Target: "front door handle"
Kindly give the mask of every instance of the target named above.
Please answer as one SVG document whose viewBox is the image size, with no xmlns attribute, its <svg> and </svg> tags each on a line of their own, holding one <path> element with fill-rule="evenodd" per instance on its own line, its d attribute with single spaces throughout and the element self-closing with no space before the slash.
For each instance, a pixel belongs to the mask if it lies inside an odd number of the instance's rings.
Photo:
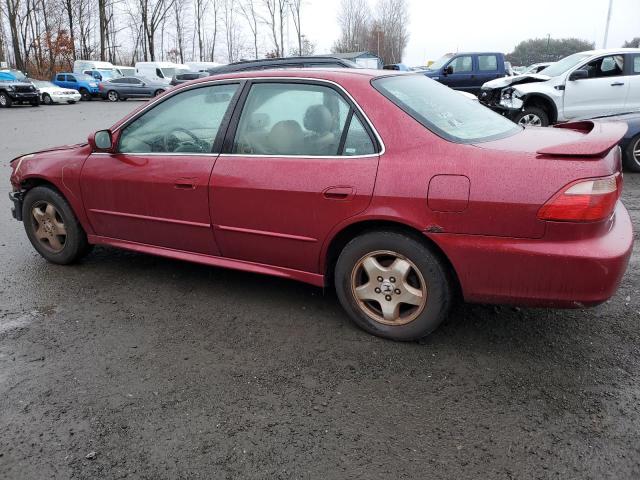
<svg viewBox="0 0 640 480">
<path fill-rule="evenodd" d="M 354 188 L 349 186 L 338 186 L 336 187 L 329 187 L 323 191 L 323 196 L 325 199 L 336 200 L 348 200 L 354 197 Z"/>
<path fill-rule="evenodd" d="M 612 83 L 611 86 L 622 86 L 625 84 L 622 82 L 614 82 L 616 83 Z"/>
</svg>

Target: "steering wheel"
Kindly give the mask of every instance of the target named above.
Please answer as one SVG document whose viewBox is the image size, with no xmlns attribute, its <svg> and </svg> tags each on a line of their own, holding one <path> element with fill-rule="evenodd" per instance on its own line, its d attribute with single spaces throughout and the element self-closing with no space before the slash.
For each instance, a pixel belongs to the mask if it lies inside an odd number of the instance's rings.
<svg viewBox="0 0 640 480">
<path fill-rule="evenodd" d="M 194 134 L 190 131 L 182 127 L 175 127 L 163 136 L 164 152 L 176 152 L 180 147 L 191 146 L 195 149 L 189 151 L 203 152 L 204 150 L 202 141 Z M 181 132 L 189 136 L 193 140 L 181 140 L 174 134 L 177 132 Z"/>
</svg>

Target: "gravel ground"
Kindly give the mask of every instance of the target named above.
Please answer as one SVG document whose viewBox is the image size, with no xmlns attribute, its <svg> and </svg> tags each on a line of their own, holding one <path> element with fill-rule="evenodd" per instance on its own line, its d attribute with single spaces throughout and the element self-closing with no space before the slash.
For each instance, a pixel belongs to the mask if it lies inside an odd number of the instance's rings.
<svg viewBox="0 0 640 480">
<path fill-rule="evenodd" d="M 470 305 L 458 306 L 448 322 L 423 344 L 401 344 L 377 339 L 355 328 L 342 312 L 333 293 L 293 282 L 97 247 L 79 266 L 63 267 L 47 264 L 31 247 L 20 224 L 9 217 L 9 158 L 54 144 L 82 141 L 90 131 L 108 126 L 141 102 L 98 103 L 0 110 L 0 290 L 0 479 L 41 479 L 130 478 L 153 479 L 212 478 L 352 478 L 509 479 L 513 478 L 640 479 L 640 312 L 639 241 L 618 294 L 608 302 L 594 309 L 566 311 Z M 626 174 L 624 200 L 640 232 L 640 175 Z"/>
</svg>

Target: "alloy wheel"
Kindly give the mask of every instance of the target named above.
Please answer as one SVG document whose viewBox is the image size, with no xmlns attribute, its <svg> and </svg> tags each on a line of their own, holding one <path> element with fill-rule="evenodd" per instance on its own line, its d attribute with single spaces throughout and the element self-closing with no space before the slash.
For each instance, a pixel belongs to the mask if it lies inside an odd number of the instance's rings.
<svg viewBox="0 0 640 480">
<path fill-rule="evenodd" d="M 531 113 L 524 115 L 518 122 L 519 125 L 524 126 L 542 126 L 542 122 L 541 118 L 537 115 Z"/>
<path fill-rule="evenodd" d="M 640 165 L 640 138 L 638 138 L 638 139 L 635 143 L 632 150 L 632 154 L 635 161 Z"/>
<path fill-rule="evenodd" d="M 60 253 L 64 248 L 67 236 L 67 232 L 62 218 L 60 214 L 53 204 L 45 201 L 35 203 L 32 209 L 32 220 L 34 223 L 34 235 L 42 246 L 54 253 Z"/>
<path fill-rule="evenodd" d="M 117 101 L 118 99 L 118 94 L 114 91 L 110 91 L 108 94 L 108 99 L 113 102 Z"/>
<path fill-rule="evenodd" d="M 413 262 L 401 254 L 386 250 L 380 250 L 364 255 L 354 266 L 351 276 L 351 287 L 353 296 L 362 312 L 377 322 L 387 325 L 405 325 L 415 320 L 423 310 L 427 301 L 427 286 L 422 274 Z"/>
<path fill-rule="evenodd" d="M 7 104 L 7 100 L 5 95 L 4 94 L 0 94 L 0 106 L 5 107 Z"/>
</svg>

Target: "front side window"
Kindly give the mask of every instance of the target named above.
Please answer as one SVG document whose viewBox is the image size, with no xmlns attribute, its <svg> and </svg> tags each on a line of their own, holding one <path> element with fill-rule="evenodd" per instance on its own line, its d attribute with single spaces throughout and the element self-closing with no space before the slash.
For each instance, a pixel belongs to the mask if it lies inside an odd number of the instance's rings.
<svg viewBox="0 0 640 480">
<path fill-rule="evenodd" d="M 478 57 L 479 71 L 497 71 L 497 66 L 498 64 L 496 55 L 479 55 Z"/>
<path fill-rule="evenodd" d="M 233 153 L 254 155 L 339 156 L 340 142 L 350 110 L 349 104 L 332 88 L 317 85 L 272 83 L 259 83 L 252 86 L 241 115 L 233 147 Z"/>
<path fill-rule="evenodd" d="M 633 65 L 633 72 L 636 73 L 640 73 L 640 55 L 636 55 L 634 58 Z"/>
<path fill-rule="evenodd" d="M 507 137 L 519 132 L 522 128 L 498 114 L 485 107 L 478 102 L 471 101 L 453 90 L 420 74 L 392 76 L 375 79 L 372 85 L 389 100 L 432 132 L 450 141 L 461 143 L 474 143 Z"/>
<path fill-rule="evenodd" d="M 72 75 L 67 75 L 67 81 L 72 82 L 76 82 L 76 78 Z"/>
<path fill-rule="evenodd" d="M 617 76 L 623 75 L 624 69 L 624 55 L 613 55 L 599 58 L 590 62 L 583 67 L 589 74 L 588 78 L 599 78 Z"/>
<path fill-rule="evenodd" d="M 58 81 L 65 81 L 65 75 L 64 75 L 59 74 L 59 76 L 58 74 L 56 78 L 57 80 Z"/>
<path fill-rule="evenodd" d="M 227 84 L 202 87 L 185 91 L 171 97 L 144 113 L 124 128 L 120 137 L 119 148 L 120 153 L 210 153 L 226 112 L 239 86 L 238 84 Z"/>
<path fill-rule="evenodd" d="M 453 73 L 467 73 L 472 71 L 472 56 L 460 56 L 451 61 L 451 62 L 448 66 L 453 67 Z"/>
</svg>

